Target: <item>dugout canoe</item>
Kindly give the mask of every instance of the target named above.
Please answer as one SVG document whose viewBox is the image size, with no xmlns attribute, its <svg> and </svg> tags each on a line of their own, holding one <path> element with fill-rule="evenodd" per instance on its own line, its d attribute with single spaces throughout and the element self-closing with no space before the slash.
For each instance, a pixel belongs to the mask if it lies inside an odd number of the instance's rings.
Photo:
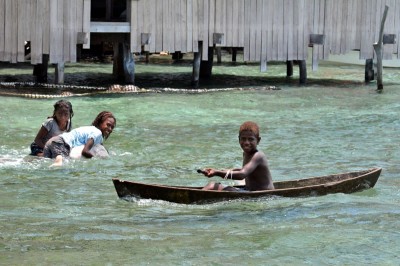
<svg viewBox="0 0 400 266">
<path fill-rule="evenodd" d="M 331 175 L 322 176 L 300 179 L 274 182 L 275 190 L 269 190 L 242 192 L 218 191 L 202 190 L 201 187 L 171 186 L 155 184 L 148 184 L 130 181 L 126 181 L 116 178 L 112 179 L 117 193 L 120 198 L 128 200 L 133 197 L 146 199 L 161 200 L 184 204 L 202 204 L 237 199 L 246 199 L 275 196 L 288 197 L 296 197 L 319 196 L 335 193 L 352 193 L 357 192 L 374 187 L 381 173 L 382 168 L 371 168 L 371 169 Z M 240 188 L 241 186 L 235 186 Z"/>
</svg>

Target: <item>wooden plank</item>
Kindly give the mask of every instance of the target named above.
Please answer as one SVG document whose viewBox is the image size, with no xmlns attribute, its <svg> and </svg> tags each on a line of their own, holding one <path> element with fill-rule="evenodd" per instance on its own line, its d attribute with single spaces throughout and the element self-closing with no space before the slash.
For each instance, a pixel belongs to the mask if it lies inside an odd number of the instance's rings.
<svg viewBox="0 0 400 266">
<path fill-rule="evenodd" d="M 239 4 L 240 0 L 233 0 L 232 3 L 232 28 L 231 32 L 232 42 L 231 46 L 234 47 L 238 47 L 239 45 L 239 12 L 238 7 L 239 9 Z"/>
<path fill-rule="evenodd" d="M 181 5 L 181 1 L 179 0 L 173 0 L 173 5 L 172 16 L 174 24 L 174 51 L 182 51 L 182 46 L 181 42 L 182 36 L 182 22 Z"/>
<path fill-rule="evenodd" d="M 364 29 L 365 34 L 362 46 L 361 45 L 362 51 L 363 59 L 372 59 L 373 57 L 372 48 L 371 50 L 373 39 L 372 35 L 373 37 L 372 28 L 371 24 L 372 25 L 374 21 L 372 18 L 373 0 L 366 0 L 366 4 L 365 21 L 362 22 L 365 24 Z"/>
<path fill-rule="evenodd" d="M 12 16 L 12 4 L 13 0 L 5 0 L 5 6 L 4 11 L 5 15 L 4 16 L 5 20 L 4 31 L 4 54 L 3 61 L 7 61 L 10 62 L 11 60 L 11 49 L 12 45 L 11 41 L 12 35 L 12 25 L 13 21 Z"/>
<path fill-rule="evenodd" d="M 17 1 L 13 1 L 12 4 L 12 18 L 13 22 L 12 23 L 11 42 L 11 63 L 17 63 L 17 55 L 18 35 L 17 33 L 18 29 L 18 3 Z"/>
<path fill-rule="evenodd" d="M 244 58 L 242 59 L 246 62 L 249 61 L 250 57 L 250 15 L 251 17 L 250 9 L 251 11 L 250 6 L 251 0 L 245 0 L 244 11 L 244 35 L 243 56 Z"/>
<path fill-rule="evenodd" d="M 256 23 L 255 27 L 256 33 L 255 31 L 256 36 L 255 41 L 255 61 L 259 62 L 261 61 L 261 57 L 262 35 L 261 33 L 262 29 L 262 15 L 263 17 L 262 10 L 262 1 L 264 0 L 257 0 L 256 3 L 256 13 L 254 14 L 256 17 Z"/>
<path fill-rule="evenodd" d="M 319 9 L 319 32 L 320 34 L 324 34 L 325 38 L 325 41 L 323 46 L 319 46 L 318 53 L 318 58 L 321 59 L 325 59 L 324 56 L 324 48 L 326 44 L 326 34 L 324 26 L 325 19 L 325 7 L 326 3 L 324 2 L 323 1 Z"/>
<path fill-rule="evenodd" d="M 51 64 L 56 63 L 57 63 L 56 52 L 57 54 L 56 38 L 57 40 L 57 24 L 56 26 L 57 20 L 57 13 L 58 1 L 50 1 L 50 53 L 49 60 Z"/>
<path fill-rule="evenodd" d="M 208 47 L 209 49 L 208 42 L 208 30 L 209 10 L 209 0 L 203 0 L 202 3 L 203 1 L 202 9 L 203 7 L 203 12 L 202 27 L 203 46 L 202 57 L 203 60 L 208 61 Z"/>
<path fill-rule="evenodd" d="M 215 32 L 215 27 L 216 13 L 215 15 L 216 9 L 216 0 L 210 0 L 209 7 L 209 16 L 210 18 L 208 22 L 208 46 L 210 47 L 214 46 L 213 39 L 213 35 Z"/>
<path fill-rule="evenodd" d="M 163 40 L 162 42 L 163 34 L 163 7 L 162 0 L 156 0 L 155 3 L 155 35 L 153 41 L 154 39 L 155 48 L 155 52 L 159 52 L 163 51 Z"/>
<path fill-rule="evenodd" d="M 351 13 L 351 5 L 352 1 L 347 1 L 349 0 L 344 1 L 342 0 L 342 2 L 341 11 L 339 8 L 340 13 L 342 13 L 342 22 L 341 33 L 340 50 L 340 54 L 344 54 L 348 53 L 350 49 L 348 47 L 350 43 L 350 38 L 352 37 L 348 35 L 351 31 L 352 26 L 348 24 L 349 17 Z"/>
<path fill-rule="evenodd" d="M 139 22 L 140 41 L 140 45 L 143 46 L 144 51 L 149 51 L 149 44 L 143 45 L 142 40 L 142 35 L 143 33 L 147 34 L 151 33 L 152 22 L 151 17 L 152 10 L 151 9 L 151 0 L 148 0 L 144 1 L 139 1 L 138 9 L 140 10 L 140 15 L 138 15 Z M 151 39 L 150 42 L 152 41 Z"/>
<path fill-rule="evenodd" d="M 341 13 L 342 0 L 336 0 L 333 5 L 333 22 L 332 27 L 333 25 L 332 38 L 331 53 L 334 54 L 340 54 L 341 31 L 342 11 Z"/>
<path fill-rule="evenodd" d="M 42 45 L 41 40 L 41 36 L 39 35 L 39 31 L 41 31 L 41 25 L 38 25 L 40 20 L 39 14 L 38 11 L 38 5 L 37 0 L 33 0 L 35 1 L 32 1 L 31 12 L 29 20 L 30 20 L 29 29 L 31 33 L 31 64 L 35 65 L 41 63 L 41 53 L 40 55 L 41 50 L 39 46 L 41 46 Z"/>
<path fill-rule="evenodd" d="M 68 0 L 72 3 L 70 3 L 70 7 L 71 9 L 69 18 L 72 20 L 69 22 L 70 26 L 69 33 L 69 44 L 70 42 L 69 49 L 69 61 L 72 63 L 76 63 L 77 59 L 77 33 L 76 28 L 78 23 L 76 13 L 77 15 L 77 0 Z"/>
<path fill-rule="evenodd" d="M 63 53 L 62 57 L 63 62 L 69 62 L 70 60 L 70 43 L 69 38 L 70 40 L 71 22 L 72 18 L 71 17 L 71 0 L 63 0 L 63 6 L 64 10 L 63 15 L 63 21 L 62 25 L 63 29 Z"/>
<path fill-rule="evenodd" d="M 267 11 L 268 13 L 266 1 L 262 1 L 261 11 L 263 15 L 262 19 L 261 38 L 261 49 L 260 68 L 260 72 L 266 72 L 267 70 L 267 64 L 268 60 L 267 55 L 267 48 L 268 50 L 267 43 L 267 32 L 268 28 L 267 19 Z"/>
<path fill-rule="evenodd" d="M 88 36 L 88 42 L 85 44 L 83 44 L 83 48 L 85 49 L 89 49 L 90 47 L 90 32 L 91 10 L 91 1 L 89 0 L 83 0 L 83 27 L 82 31 L 86 33 L 89 33 Z"/>
<path fill-rule="evenodd" d="M 0 61 L 5 61 L 5 21 L 5 10 L 6 0 L 0 0 Z"/>
<path fill-rule="evenodd" d="M 389 5 L 388 15 L 389 25 L 388 33 L 391 34 L 396 34 L 397 37 L 397 29 L 395 26 L 395 24 L 396 14 L 399 14 L 394 12 L 396 11 L 396 2 L 398 2 L 398 0 L 387 0 L 386 4 Z M 396 53 L 396 44 L 392 44 L 394 45 L 391 45 L 391 54 Z"/>
<path fill-rule="evenodd" d="M 83 13 L 84 5 L 83 0 L 76 0 L 76 7 L 77 5 L 76 12 L 76 21 L 77 19 L 76 28 L 76 32 L 83 32 Z"/>
<path fill-rule="evenodd" d="M 41 25 L 38 25 L 40 20 L 38 16 L 38 5 L 37 0 L 36 0 L 32 2 L 30 18 L 30 22 L 31 40 L 30 46 L 31 54 L 31 64 L 36 64 L 40 63 L 40 52 L 39 45 L 41 45 L 40 41 L 41 37 L 38 33 L 41 29 Z"/>
<path fill-rule="evenodd" d="M 304 0 L 298 0 L 299 3 L 298 8 L 299 15 L 298 19 L 298 29 L 297 48 L 297 60 L 304 60 L 306 59 L 304 53 L 304 38 L 305 40 L 304 31 L 305 24 L 304 21 L 304 17 L 305 11 L 304 4 L 305 6 Z"/>
<path fill-rule="evenodd" d="M 28 18 L 28 14 L 30 14 L 31 1 L 29 0 L 17 0 L 18 4 L 18 17 L 17 19 L 18 23 L 17 28 L 18 26 L 17 35 L 18 33 L 17 48 L 17 61 L 20 62 L 24 62 L 25 60 L 25 41 L 27 41 L 30 39 L 26 39 L 27 32 L 30 32 L 29 28 L 27 28 L 29 24 L 29 20 L 26 18 Z M 2 5 L 0 8 L 3 9 Z"/>
<path fill-rule="evenodd" d="M 130 33 L 130 47 L 131 53 L 136 53 L 141 52 L 141 46 L 139 45 L 140 41 L 139 30 L 138 15 L 136 14 L 140 11 L 138 11 L 138 1 L 132 0 L 130 2 L 130 19 L 129 23 L 131 28 Z"/>
<path fill-rule="evenodd" d="M 169 41 L 168 41 L 170 33 L 171 28 L 169 24 L 169 0 L 163 0 L 162 3 L 163 10 L 162 8 L 163 14 L 162 19 L 163 19 L 162 23 L 163 27 L 162 32 L 162 50 L 165 51 L 169 51 Z"/>
<path fill-rule="evenodd" d="M 32 26 L 32 33 L 31 52 L 32 50 L 31 59 L 31 63 L 34 64 L 41 64 L 42 62 L 43 50 L 43 26 L 45 22 L 46 18 L 45 13 L 44 15 L 45 9 L 45 3 L 41 0 L 35 0 L 34 3 L 32 13 L 35 13 L 34 17 L 33 15 L 35 21 Z"/>
<path fill-rule="evenodd" d="M 320 18 L 319 16 L 320 12 L 320 8 L 322 4 L 321 1 L 315 0 L 314 0 L 313 17 L 313 28 L 312 33 L 315 34 L 321 34 L 320 31 Z M 313 45 L 312 52 L 312 70 L 315 71 L 318 69 L 319 53 L 318 54 L 320 46 L 321 45 Z"/>
<path fill-rule="evenodd" d="M 57 60 L 56 63 L 59 64 L 64 64 L 63 51 L 64 53 L 64 1 L 66 0 L 56 0 L 57 2 L 57 15 L 56 22 L 55 22 L 57 29 L 56 38 L 56 56 Z"/>
<path fill-rule="evenodd" d="M 331 47 L 332 31 L 332 11 L 331 13 L 332 8 L 332 4 L 334 0 L 327 0 L 325 1 L 324 14 L 325 12 L 324 21 L 324 25 L 325 31 L 324 29 L 325 39 L 325 44 L 323 48 L 323 53 L 324 55 L 323 57 L 326 61 L 329 57 Z"/>
<path fill-rule="evenodd" d="M 168 35 L 169 39 L 168 40 L 168 44 L 169 48 L 168 51 L 171 52 L 175 52 L 175 46 L 174 41 L 175 43 L 175 34 L 174 36 L 175 30 L 175 1 L 177 0 L 168 0 L 169 2 L 169 9 L 168 16 L 170 29 Z"/>
<path fill-rule="evenodd" d="M 267 56 L 267 62 L 270 61 L 274 60 L 273 55 L 273 40 L 274 28 L 273 30 L 274 15 L 273 15 L 275 11 L 274 8 L 274 2 L 272 1 L 266 1 L 264 11 L 266 8 L 267 20 L 266 27 L 267 47 L 267 52 L 266 50 Z"/>
<path fill-rule="evenodd" d="M 182 53 L 186 53 L 188 52 L 187 45 L 187 40 L 186 42 L 187 37 L 186 33 L 188 32 L 186 31 L 187 25 L 187 18 L 186 14 L 187 6 L 187 1 L 185 0 L 180 0 L 180 13 L 181 33 L 181 41 L 180 39 L 181 47 L 181 51 Z"/>
<path fill-rule="evenodd" d="M 324 23 L 323 25 L 324 19 L 324 14 L 325 2 L 314 0 L 314 3 L 316 3 L 314 14 L 315 14 L 314 21 L 315 19 L 313 33 L 320 34 L 324 35 Z M 322 59 L 323 59 L 323 45 L 317 45 L 313 47 L 313 66 L 313 67 L 317 67 L 318 67 L 318 61 Z M 316 69 L 313 68 L 314 71 L 318 69 L 314 68 Z M 314 61 L 315 59 L 316 61 L 315 63 Z"/>
<path fill-rule="evenodd" d="M 199 47 L 198 43 L 199 39 L 199 27 L 198 23 L 199 17 L 198 11 L 199 13 L 198 0 L 193 0 L 192 7 L 193 25 L 193 38 L 192 42 L 193 46 L 193 52 L 197 52 L 199 51 Z"/>
<path fill-rule="evenodd" d="M 47 54 L 47 56 L 50 52 L 50 1 L 52 0 L 45 0 L 42 3 L 43 12 L 42 10 L 43 17 L 42 30 L 42 39 L 43 37 L 42 44 L 42 54 Z"/>
<path fill-rule="evenodd" d="M 238 0 L 239 4 L 238 2 L 238 39 L 237 47 L 244 47 L 244 28 L 245 18 L 244 14 L 245 6 L 245 0 Z M 265 3 L 265 1 L 262 2 Z"/>
<path fill-rule="evenodd" d="M 230 47 L 234 46 L 233 45 L 233 5 L 232 3 L 236 0 L 230 0 L 232 1 L 225 2 L 225 12 L 224 12 L 226 15 L 226 23 L 225 42 L 225 46 Z"/>
<path fill-rule="evenodd" d="M 334 54 L 336 54 L 336 48 L 337 40 L 336 42 L 337 37 L 336 32 L 337 34 L 337 17 L 338 19 L 337 12 L 337 1 L 335 0 L 329 0 L 330 2 L 330 8 L 329 10 L 331 22 L 329 36 L 330 34 L 330 52 Z"/>
<path fill-rule="evenodd" d="M 365 0 L 354 0 L 354 5 L 353 9 L 355 10 L 356 14 L 355 30 L 354 45 L 353 49 L 358 50 L 362 49 L 361 48 L 361 23 L 363 7 L 363 1 Z"/>
<path fill-rule="evenodd" d="M 14 55 L 14 48 L 17 44 L 17 40 L 13 40 L 18 38 L 17 37 L 17 14 L 15 10 L 17 7 L 17 1 L 6 0 L 5 7 L 5 24 L 4 28 L 5 32 L 4 36 L 5 46 L 4 51 L 5 49 L 4 60 L 5 61 L 6 61 L 14 63 L 16 62 L 16 51 Z"/>
<path fill-rule="evenodd" d="M 373 20 L 372 29 L 373 35 L 372 39 L 373 38 L 372 44 L 378 41 L 379 37 L 380 26 L 382 15 L 384 11 L 384 7 L 382 10 L 382 1 L 384 1 L 385 0 L 380 0 L 378 1 L 374 1 L 373 5 L 372 14 L 373 18 L 375 18 L 375 20 Z"/>
<path fill-rule="evenodd" d="M 275 3 L 276 5 L 276 13 L 278 13 L 277 21 L 278 29 L 278 43 L 277 60 L 281 61 L 285 61 L 287 57 L 286 54 L 286 50 L 285 52 L 286 45 L 284 42 L 284 19 L 287 19 L 284 15 L 284 11 L 285 7 L 284 5 L 284 1 L 279 1 Z"/>
<path fill-rule="evenodd" d="M 141 39 L 142 33 L 147 33 L 145 29 L 145 26 L 146 24 L 144 20 L 145 20 L 145 16 L 144 11 L 147 1 L 137 1 L 137 10 L 136 14 L 137 20 L 136 19 L 137 27 L 137 31 L 135 32 L 136 36 L 136 47 L 138 48 L 138 52 L 141 52 L 142 50 L 142 41 Z"/>
<path fill-rule="evenodd" d="M 303 40 L 303 49 L 304 59 L 307 59 L 308 57 L 308 48 L 310 40 L 310 35 L 312 32 L 312 26 L 313 6 L 313 0 L 306 0 L 305 3 L 305 10 L 306 10 L 304 22 L 305 22 L 305 26 L 304 30 L 305 34 Z"/>
<path fill-rule="evenodd" d="M 187 52 L 191 52 L 195 51 L 193 49 L 193 0 L 187 0 L 186 3 L 187 3 L 186 8 L 186 19 L 187 23 L 186 30 L 186 42 Z"/>
<path fill-rule="evenodd" d="M 365 0 L 360 2 L 361 6 L 361 15 L 358 27 L 360 34 L 360 59 L 367 59 L 364 53 L 365 48 L 367 39 L 367 26 L 366 26 L 368 18 L 367 14 L 368 8 L 368 1 L 370 0 Z"/>
<path fill-rule="evenodd" d="M 394 24 L 395 29 L 395 33 L 397 37 L 397 41 L 395 47 L 395 51 L 393 52 L 397 53 L 397 59 L 399 59 L 400 57 L 400 16 L 396 15 L 395 18 L 395 26 Z M 396 1 L 395 12 L 395 14 L 400 14 L 400 2 L 398 1 Z"/>
<path fill-rule="evenodd" d="M 157 0 L 151 0 L 149 1 L 150 9 L 149 17 L 150 25 L 149 30 L 151 34 L 151 41 L 149 45 L 149 52 L 154 53 L 156 52 L 156 31 L 157 33 L 156 24 L 157 23 L 156 16 L 156 8 Z"/>
<path fill-rule="evenodd" d="M 217 46 L 224 46 L 226 42 L 225 43 L 227 33 L 225 27 L 224 28 L 225 22 L 225 16 L 226 12 L 224 11 L 225 5 L 225 0 L 216 0 L 214 1 L 215 5 L 215 9 L 214 14 L 215 12 L 214 21 L 215 21 L 214 26 L 214 32 L 212 32 L 212 34 L 216 33 L 220 33 L 224 34 L 224 37 L 222 41 L 222 44 L 217 44 Z"/>
<path fill-rule="evenodd" d="M 90 32 L 95 33 L 128 33 L 131 31 L 131 27 L 129 22 L 91 22 L 90 25 Z"/>
<path fill-rule="evenodd" d="M 342 50 L 342 53 L 347 53 L 351 51 L 355 45 L 355 41 L 354 43 L 356 32 L 355 28 L 357 15 L 356 14 L 357 11 L 354 10 L 356 2 L 357 1 L 353 0 L 351 1 L 345 1 L 343 7 L 343 12 L 346 16 L 346 25 L 343 29 L 348 29 L 343 33 L 345 40 L 344 42 L 345 44 Z"/>
<path fill-rule="evenodd" d="M 288 58 L 293 56 L 294 55 L 290 52 L 290 48 L 291 50 L 293 46 L 292 42 L 293 42 L 292 36 L 293 34 L 293 1 L 289 0 L 284 0 L 284 4 L 283 17 L 283 54 L 284 58 L 281 59 L 284 61 L 293 60 Z"/>
<path fill-rule="evenodd" d="M 249 60 L 252 61 L 258 61 L 256 57 L 256 52 L 255 54 L 256 48 L 256 29 L 257 19 L 256 15 L 257 9 L 257 1 L 255 0 L 251 0 L 250 5 L 250 33 L 249 52 L 250 56 Z"/>
<path fill-rule="evenodd" d="M 389 5 L 387 6 L 389 7 L 387 17 L 385 23 L 384 33 L 390 34 L 394 34 L 394 9 L 395 5 L 394 4 L 394 0 L 385 0 L 387 1 L 382 1 L 382 7 L 381 5 L 382 14 L 380 20 L 382 20 L 382 16 L 385 9 L 385 5 Z M 393 48 L 394 44 L 386 44 L 384 45 L 383 46 L 383 60 L 391 60 L 392 58 Z"/>
</svg>

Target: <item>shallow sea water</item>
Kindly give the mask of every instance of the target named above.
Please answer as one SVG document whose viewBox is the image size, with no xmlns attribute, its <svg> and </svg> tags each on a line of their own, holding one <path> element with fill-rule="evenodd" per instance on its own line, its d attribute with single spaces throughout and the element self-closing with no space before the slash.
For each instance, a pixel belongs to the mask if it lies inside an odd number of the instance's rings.
<svg viewBox="0 0 400 266">
<path fill-rule="evenodd" d="M 0 143 L 0 265 L 399 265 L 400 259 L 400 169 L 399 74 L 397 69 L 384 69 L 385 92 L 377 95 L 374 84 L 363 84 L 363 67 L 321 64 L 319 71 L 309 73 L 309 85 L 299 87 L 294 80 L 285 85 L 282 66 L 272 78 L 266 78 L 266 86 L 278 83 L 281 90 L 259 90 L 251 89 L 190 94 L 156 93 L 69 98 L 75 110 L 74 127 L 90 124 L 98 112 L 109 109 L 117 116 L 117 127 L 105 144 L 112 155 L 110 159 L 71 160 L 60 168 L 49 168 L 51 160 L 28 157 L 30 144 L 44 119 L 51 114 L 55 99 L 29 99 L 13 97 L 0 97 L 0 130 L 3 134 Z M 134 199 L 130 202 L 118 199 L 111 180 L 113 177 L 144 182 L 177 185 L 204 185 L 208 180 L 194 171 L 200 167 L 232 168 L 241 166 L 241 152 L 237 139 L 239 125 L 246 120 L 256 121 L 260 126 L 262 139 L 259 147 L 268 155 L 274 181 L 352 171 L 374 167 L 384 167 L 375 188 L 355 194 L 342 194 L 305 198 L 268 198 L 244 201 L 239 200 L 205 205 L 183 205 L 151 200 Z M 229 81 L 217 76 L 230 87 L 250 79 L 258 70 L 256 66 L 236 65 Z M 153 75 L 155 79 L 148 86 L 163 86 L 156 79 L 168 78 L 168 74 Z M 138 82 L 146 79 L 139 75 Z"/>
</svg>

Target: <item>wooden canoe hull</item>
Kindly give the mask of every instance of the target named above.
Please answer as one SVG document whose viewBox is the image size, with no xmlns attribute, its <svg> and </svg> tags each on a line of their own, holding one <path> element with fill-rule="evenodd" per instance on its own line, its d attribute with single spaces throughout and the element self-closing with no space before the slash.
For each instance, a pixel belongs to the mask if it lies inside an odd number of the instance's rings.
<svg viewBox="0 0 400 266">
<path fill-rule="evenodd" d="M 308 178 L 295 180 L 274 182 L 275 190 L 270 190 L 243 192 L 219 191 L 202 190 L 198 187 L 170 186 L 163 185 L 149 184 L 122 180 L 117 178 L 113 178 L 113 182 L 118 195 L 121 198 L 134 197 L 148 199 L 161 200 L 178 203 L 187 204 L 200 204 L 237 199 L 245 199 L 274 196 L 291 197 L 297 197 L 318 196 L 336 193 L 353 193 L 374 187 L 381 173 L 382 168 L 373 168 L 368 170 Z"/>
</svg>

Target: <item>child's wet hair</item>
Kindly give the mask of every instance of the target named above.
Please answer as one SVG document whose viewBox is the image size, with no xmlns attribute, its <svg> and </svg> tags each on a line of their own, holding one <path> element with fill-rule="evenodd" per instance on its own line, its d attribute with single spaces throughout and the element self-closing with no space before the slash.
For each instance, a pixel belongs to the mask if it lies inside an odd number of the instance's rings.
<svg viewBox="0 0 400 266">
<path fill-rule="evenodd" d="M 246 131 L 250 131 L 254 133 L 256 137 L 259 137 L 259 126 L 254 122 L 250 121 L 246 121 L 240 126 L 239 133 L 239 137 L 241 133 L 241 132 Z"/>
<path fill-rule="evenodd" d="M 53 117 L 55 116 L 55 112 L 60 109 L 65 109 L 69 111 L 70 115 L 71 119 L 72 118 L 74 114 L 73 110 L 72 105 L 69 101 L 63 100 L 58 100 L 54 105 L 54 110 Z"/>
<path fill-rule="evenodd" d="M 73 110 L 72 105 L 69 101 L 63 100 L 58 100 L 54 105 L 54 109 L 52 118 L 56 119 L 56 112 L 61 109 L 67 110 L 69 111 L 70 117 L 67 129 L 68 133 L 71 130 L 72 126 L 72 118 L 74 114 Z"/>
<path fill-rule="evenodd" d="M 92 123 L 92 125 L 98 128 L 99 128 L 101 123 L 108 118 L 113 118 L 116 126 L 117 121 L 115 117 L 111 112 L 107 111 L 103 111 L 99 113 Z"/>
</svg>

